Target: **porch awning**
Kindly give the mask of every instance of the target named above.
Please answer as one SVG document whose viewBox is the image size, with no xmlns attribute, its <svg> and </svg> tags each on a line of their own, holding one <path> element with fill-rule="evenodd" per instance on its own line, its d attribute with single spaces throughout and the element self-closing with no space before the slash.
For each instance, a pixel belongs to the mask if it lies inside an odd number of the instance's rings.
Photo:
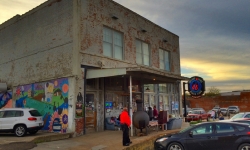
<svg viewBox="0 0 250 150">
<path fill-rule="evenodd" d="M 112 69 L 88 69 L 86 78 L 88 79 L 95 78 L 106 77 L 115 76 L 122 75 L 126 75 L 126 68 L 116 68 Z"/>
<path fill-rule="evenodd" d="M 149 67 L 140 66 L 138 67 L 133 67 L 119 68 L 105 69 L 107 68 L 99 69 L 88 69 L 87 74 L 87 79 L 104 77 L 117 76 L 126 75 L 130 75 L 134 78 L 138 78 L 143 80 L 145 84 L 156 84 L 170 82 L 174 82 L 184 80 L 188 80 L 189 78 L 178 75 L 168 72 L 158 69 L 151 68 Z"/>
</svg>

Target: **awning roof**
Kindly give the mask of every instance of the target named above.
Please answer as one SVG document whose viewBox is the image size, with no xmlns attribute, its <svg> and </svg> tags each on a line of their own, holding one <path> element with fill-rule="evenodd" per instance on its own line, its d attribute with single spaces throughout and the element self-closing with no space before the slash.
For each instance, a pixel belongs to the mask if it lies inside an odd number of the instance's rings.
<svg viewBox="0 0 250 150">
<path fill-rule="evenodd" d="M 189 80 L 189 78 L 178 75 L 164 71 L 158 69 L 154 69 L 147 67 L 128 67 L 126 68 L 121 68 L 103 69 L 88 69 L 87 72 L 87 79 L 104 77 L 117 76 L 126 75 L 130 75 L 134 78 L 137 78 L 142 79 L 145 84 L 154 84 L 163 83 L 174 82 L 182 80 Z"/>
</svg>

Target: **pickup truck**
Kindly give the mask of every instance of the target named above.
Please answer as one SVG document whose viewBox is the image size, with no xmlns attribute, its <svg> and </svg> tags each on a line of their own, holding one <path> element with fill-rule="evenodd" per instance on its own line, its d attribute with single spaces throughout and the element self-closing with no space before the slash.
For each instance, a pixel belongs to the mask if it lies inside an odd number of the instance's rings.
<svg viewBox="0 0 250 150">
<path fill-rule="evenodd" d="M 201 121 L 207 119 L 205 120 L 209 121 L 211 117 L 211 114 L 207 113 L 203 110 L 196 110 L 192 111 L 192 112 L 188 114 L 186 119 L 188 122 L 193 121 Z"/>
</svg>

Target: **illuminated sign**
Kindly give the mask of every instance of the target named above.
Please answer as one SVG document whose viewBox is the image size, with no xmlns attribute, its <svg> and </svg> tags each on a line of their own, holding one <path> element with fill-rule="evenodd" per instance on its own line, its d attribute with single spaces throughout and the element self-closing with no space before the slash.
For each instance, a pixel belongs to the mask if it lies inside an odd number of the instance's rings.
<svg viewBox="0 0 250 150">
<path fill-rule="evenodd" d="M 203 78 L 196 76 L 192 77 L 188 82 L 188 90 L 190 94 L 193 98 L 197 98 L 201 97 L 201 96 L 205 91 L 205 80 L 204 82 Z"/>
</svg>

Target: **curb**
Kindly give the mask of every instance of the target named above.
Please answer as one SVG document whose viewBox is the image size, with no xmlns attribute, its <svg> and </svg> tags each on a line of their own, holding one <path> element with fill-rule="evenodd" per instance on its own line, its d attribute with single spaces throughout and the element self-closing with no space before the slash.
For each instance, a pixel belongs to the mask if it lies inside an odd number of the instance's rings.
<svg viewBox="0 0 250 150">
<path fill-rule="evenodd" d="M 149 138 L 145 140 L 144 141 L 130 146 L 126 148 L 123 148 L 123 150 L 149 150 L 154 149 L 154 143 L 156 139 L 162 136 L 176 133 L 180 131 L 179 129 L 166 133 L 163 133 Z"/>
<path fill-rule="evenodd" d="M 73 133 L 62 133 L 64 134 L 49 135 L 48 135 L 37 137 L 30 141 L 31 142 L 35 143 L 38 144 L 36 143 L 48 142 L 53 141 L 66 139 L 71 138 L 73 137 Z"/>
</svg>

